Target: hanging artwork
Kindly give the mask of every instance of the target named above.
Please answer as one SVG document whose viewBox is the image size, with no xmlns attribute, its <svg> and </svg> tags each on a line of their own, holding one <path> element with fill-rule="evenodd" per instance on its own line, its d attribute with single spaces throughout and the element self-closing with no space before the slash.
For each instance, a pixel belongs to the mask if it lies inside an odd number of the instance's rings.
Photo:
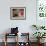
<svg viewBox="0 0 46 46">
<path fill-rule="evenodd" d="M 37 5 L 37 13 L 39 17 L 46 17 L 46 0 L 38 0 Z"/>
<path fill-rule="evenodd" d="M 15 20 L 25 20 L 26 18 L 26 8 L 24 7 L 11 7 L 10 10 L 10 19 Z"/>
</svg>

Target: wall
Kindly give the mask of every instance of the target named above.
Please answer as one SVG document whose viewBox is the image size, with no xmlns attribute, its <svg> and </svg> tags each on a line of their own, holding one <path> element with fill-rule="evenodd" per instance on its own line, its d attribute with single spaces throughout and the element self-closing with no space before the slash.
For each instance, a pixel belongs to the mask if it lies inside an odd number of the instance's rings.
<svg viewBox="0 0 46 46">
<path fill-rule="evenodd" d="M 32 32 L 33 32 L 31 28 L 32 23 L 33 24 L 36 24 L 36 0 L 0 0 L 0 34 L 2 34 L 6 32 L 10 32 L 9 28 L 13 27 L 17 27 L 15 26 L 19 27 L 19 32 L 30 32 L 30 36 L 32 36 Z M 10 7 L 26 7 L 26 20 L 10 20 Z"/>
</svg>

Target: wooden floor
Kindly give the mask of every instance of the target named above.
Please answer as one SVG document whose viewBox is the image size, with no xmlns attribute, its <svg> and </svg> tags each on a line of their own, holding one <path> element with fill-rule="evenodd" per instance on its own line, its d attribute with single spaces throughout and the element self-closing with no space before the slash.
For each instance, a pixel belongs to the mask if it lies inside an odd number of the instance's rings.
<svg viewBox="0 0 46 46">
<path fill-rule="evenodd" d="M 7 46 L 15 46 L 15 41 L 14 43 L 10 42 L 10 44 L 9 42 Z M 32 43 L 34 42 L 30 43 L 30 46 L 37 46 L 37 43 Z M 5 46 L 3 42 L 1 43 L 0 41 L 0 46 Z M 41 46 L 46 46 L 46 44 L 45 42 L 44 45 Z M 21 44 L 21 46 L 22 46 L 22 45 Z M 24 46 L 25 46 L 25 45 L 24 44 Z"/>
</svg>

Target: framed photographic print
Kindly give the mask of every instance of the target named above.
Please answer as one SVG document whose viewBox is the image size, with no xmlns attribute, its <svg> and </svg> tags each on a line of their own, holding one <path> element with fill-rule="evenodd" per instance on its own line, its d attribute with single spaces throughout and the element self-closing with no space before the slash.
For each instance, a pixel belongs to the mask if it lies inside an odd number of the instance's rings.
<svg viewBox="0 0 46 46">
<path fill-rule="evenodd" d="M 38 0 L 37 3 L 37 14 L 39 18 L 46 18 L 46 0 Z"/>
<path fill-rule="evenodd" d="M 25 20 L 26 18 L 26 8 L 24 7 L 11 7 L 10 10 L 10 19 L 13 20 Z"/>
</svg>

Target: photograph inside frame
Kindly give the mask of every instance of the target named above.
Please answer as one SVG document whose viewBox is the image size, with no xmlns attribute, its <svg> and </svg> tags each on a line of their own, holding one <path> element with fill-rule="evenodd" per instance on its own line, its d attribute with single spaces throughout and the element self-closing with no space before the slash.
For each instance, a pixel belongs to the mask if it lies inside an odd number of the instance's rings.
<svg viewBox="0 0 46 46">
<path fill-rule="evenodd" d="M 19 19 L 17 20 L 21 19 L 25 19 L 26 17 L 25 7 L 11 7 L 10 11 L 11 9 L 11 16 L 10 14 L 11 19 Z"/>
</svg>

